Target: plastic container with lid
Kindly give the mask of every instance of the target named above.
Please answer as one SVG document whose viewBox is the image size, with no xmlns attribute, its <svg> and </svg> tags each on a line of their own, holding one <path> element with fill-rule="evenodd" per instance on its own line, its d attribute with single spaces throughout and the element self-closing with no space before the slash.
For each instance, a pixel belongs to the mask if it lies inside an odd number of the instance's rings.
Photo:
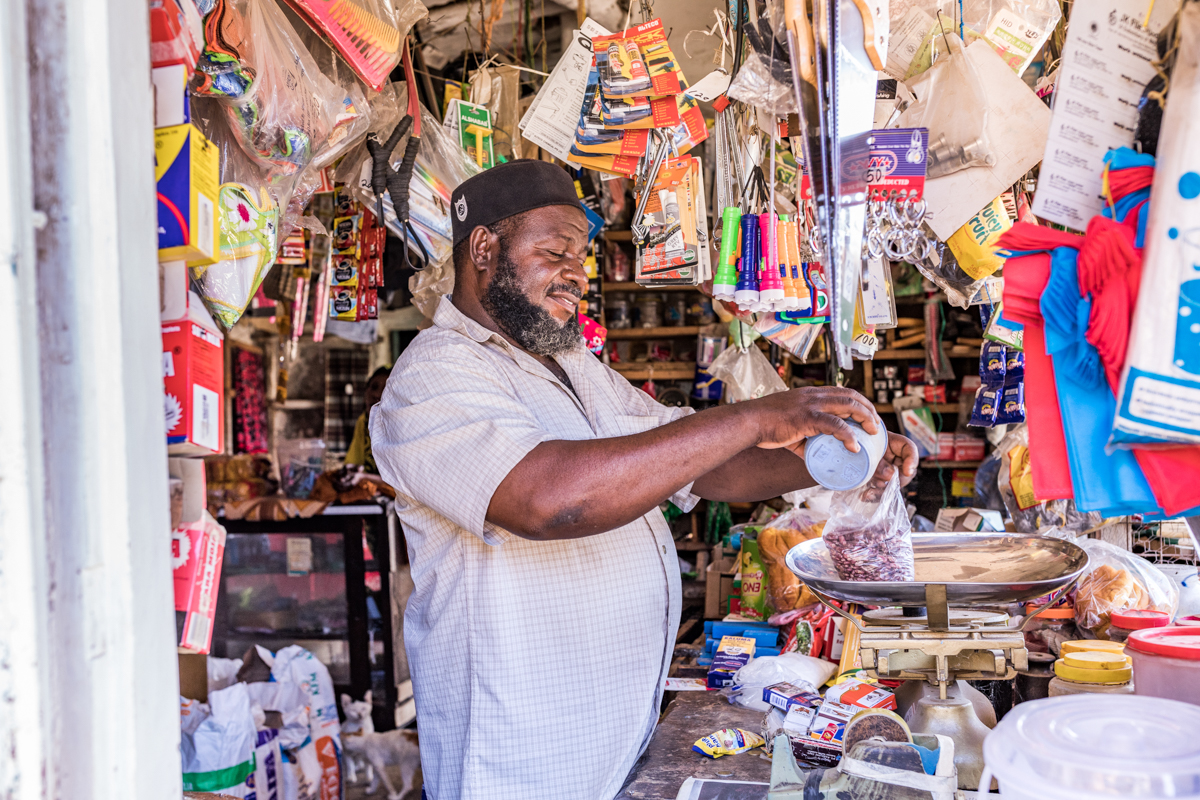
<svg viewBox="0 0 1200 800">
<path fill-rule="evenodd" d="M 1064 642 L 1061 646 L 1061 652 L 1064 656 L 1070 653 L 1081 652 L 1114 652 L 1123 655 L 1125 647 L 1123 643 L 1104 640 L 1075 640 Z"/>
<path fill-rule="evenodd" d="M 1002 800 L 1095 800 L 1099 798 L 1200 798 L 1200 708 L 1168 700 L 1133 695 L 1098 698 L 1086 696 L 1054 697 L 1016 705 L 988 735 L 984 744 L 985 769 L 980 786 L 996 777 Z"/>
<path fill-rule="evenodd" d="M 1085 650 L 1065 653 L 1054 665 L 1055 678 L 1051 682 L 1048 695 L 1052 697 L 1070 694 L 1130 694 L 1134 691 L 1131 683 L 1132 671 L 1129 658 L 1123 654 L 1104 650 Z"/>
<path fill-rule="evenodd" d="M 1111 624 L 1108 631 L 1109 639 L 1113 641 L 1125 642 L 1132 632 L 1139 630 L 1169 626 L 1172 619 L 1168 613 L 1151 609 L 1124 609 L 1112 612 L 1110 616 Z"/>
<path fill-rule="evenodd" d="M 1045 610 L 1029 621 L 1025 629 L 1025 638 L 1027 646 L 1031 652 L 1052 652 L 1049 641 L 1067 636 L 1077 635 L 1074 625 L 1075 612 L 1073 608 L 1065 607 L 1045 608 Z M 1026 605 L 1026 615 L 1038 611 L 1038 605 L 1031 603 Z M 1051 635 L 1037 633 L 1044 630 Z"/>
<path fill-rule="evenodd" d="M 1190 625 L 1140 630 L 1133 633 L 1126 644 L 1126 652 L 1132 657 L 1136 681 L 1136 694 L 1176 700 L 1200 706 L 1200 631 Z M 1200 731 L 1197 727 L 1192 735 Z"/>
<path fill-rule="evenodd" d="M 836 491 L 846 491 L 856 489 L 865 484 L 874 473 L 887 448 L 888 437 L 886 429 L 880 424 L 874 436 L 870 435 L 853 419 L 845 419 L 859 445 L 859 452 L 851 452 L 840 440 L 829 434 L 820 434 L 809 439 L 805 449 L 805 464 L 812 478 L 826 488 Z"/>
</svg>

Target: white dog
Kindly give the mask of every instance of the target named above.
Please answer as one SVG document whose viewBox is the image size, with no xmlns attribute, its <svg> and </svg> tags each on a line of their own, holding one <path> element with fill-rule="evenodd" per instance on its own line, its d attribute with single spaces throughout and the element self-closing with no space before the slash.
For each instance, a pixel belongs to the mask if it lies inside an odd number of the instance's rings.
<svg viewBox="0 0 1200 800">
<path fill-rule="evenodd" d="M 380 780 L 384 783 L 389 800 L 401 800 L 411 789 L 420 760 L 417 735 L 416 731 L 400 729 L 379 733 L 375 731 L 372 716 L 372 696 L 369 690 L 362 701 L 353 701 L 348 694 L 341 694 L 341 704 L 347 720 L 341 726 L 341 738 L 346 757 L 347 783 L 357 783 L 357 769 L 364 769 L 368 781 L 367 794 L 375 794 Z M 387 774 L 387 765 L 399 766 L 403 787 L 397 792 Z"/>
</svg>

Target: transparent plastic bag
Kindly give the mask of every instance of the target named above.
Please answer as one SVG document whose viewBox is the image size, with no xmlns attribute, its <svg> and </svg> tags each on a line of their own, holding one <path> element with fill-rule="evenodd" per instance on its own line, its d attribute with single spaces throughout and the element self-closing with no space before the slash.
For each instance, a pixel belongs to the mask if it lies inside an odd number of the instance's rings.
<svg viewBox="0 0 1200 800">
<path fill-rule="evenodd" d="M 786 565 L 784 560 L 788 551 L 799 543 L 820 537 L 827 516 L 808 509 L 798 508 L 783 514 L 768 522 L 757 536 L 759 554 L 767 574 L 767 599 L 770 606 L 778 613 L 804 607 L 819 601 Z"/>
<path fill-rule="evenodd" d="M 907 85 L 918 98 L 899 116 L 899 127 L 928 128 L 927 178 L 934 179 L 971 167 L 993 165 L 997 160 L 987 133 L 987 103 L 984 85 L 975 67 L 966 55 L 962 43 L 955 34 L 947 33 L 942 41 L 950 42 L 949 52 L 938 59 L 929 70 Z"/>
<path fill-rule="evenodd" d="M 767 111 L 778 117 L 797 113 L 794 90 L 790 82 L 790 62 L 785 59 L 772 59 L 752 50 L 730 83 L 727 93 L 730 98 Z"/>
<path fill-rule="evenodd" d="M 939 242 L 925 258 L 911 262 L 923 276 L 931 281 L 945 292 L 949 303 L 953 306 L 964 309 L 969 308 L 972 300 L 978 291 L 986 282 L 987 278 L 975 279 L 962 270 L 950 248 Z M 932 239 L 936 238 L 931 229 L 924 225 L 925 234 Z"/>
<path fill-rule="evenodd" d="M 379 91 L 387 82 L 388 76 L 400 61 L 402 43 L 415 22 L 429 15 L 425 5 L 418 0 L 353 0 L 347 3 L 331 3 L 326 0 L 287 0 L 289 4 L 306 23 L 329 42 L 360 79 L 374 90 Z"/>
<path fill-rule="evenodd" d="M 729 347 L 718 356 L 707 369 L 713 377 L 725 383 L 728 402 L 739 402 L 761 397 L 788 389 L 774 368 L 760 350 L 752 345 L 744 349 L 737 347 Z"/>
<path fill-rule="evenodd" d="M 279 442 L 277 449 L 277 454 L 280 476 L 280 488 L 285 497 L 299 499 L 308 499 L 318 477 L 324 472 L 323 465 L 326 446 L 322 439 L 287 439 Z"/>
<path fill-rule="evenodd" d="M 878 502 L 867 500 L 871 490 L 868 485 L 853 491 L 835 493 L 830 508 L 830 518 L 823 529 L 823 537 L 835 567 L 842 580 L 855 581 L 911 581 L 915 578 L 914 557 L 911 541 L 911 525 L 897 471 L 888 482 Z"/>
<path fill-rule="evenodd" d="M 1071 499 L 1056 499 L 1037 501 L 1033 494 L 1027 426 L 1022 424 L 1011 429 L 996 447 L 994 454 L 998 454 L 1000 462 L 997 478 L 997 487 L 1005 508 L 1020 533 L 1036 533 L 1048 526 L 1054 526 L 1069 534 L 1078 534 L 1100 525 L 1103 517 L 1097 512 L 1080 512 Z"/>
<path fill-rule="evenodd" d="M 961 6 L 958 0 L 915 0 L 910 3 L 893 3 L 890 16 L 888 53 L 886 71 L 894 78 L 909 79 L 928 70 L 939 47 L 944 51 L 941 30 L 957 33 L 961 8 L 962 33 L 968 45 L 976 39 L 984 37 L 1019 76 L 1031 62 L 1062 18 L 1058 0 L 963 0 Z M 941 25 L 937 19 L 941 10 Z"/>
<path fill-rule="evenodd" d="M 452 253 L 452 225 L 450 217 L 450 195 L 454 188 L 482 170 L 423 105 L 419 105 L 421 120 L 420 144 L 410 186 L 410 221 L 428 256 L 430 266 L 449 264 Z M 372 159 L 364 146 L 358 146 L 349 152 L 338 167 L 334 179 L 348 185 L 356 199 L 374 211 L 378 207 L 371 185 Z M 385 225 L 394 236 L 405 238 L 395 214 L 390 195 L 385 193 L 383 200 Z M 404 83 L 392 84 L 398 109 L 407 108 L 407 92 Z M 387 124 L 373 123 L 370 130 L 386 141 L 395 124 L 393 120 Z M 405 148 L 398 146 L 392 154 L 391 168 L 398 168 L 403 158 Z M 409 236 L 410 246 L 414 251 L 418 249 L 413 237 Z"/>
<path fill-rule="evenodd" d="M 1103 541 L 1083 538 L 1074 541 L 1088 553 L 1088 566 L 1076 589 L 1075 605 L 1076 621 L 1081 630 L 1092 638 L 1109 639 L 1110 616 L 1113 611 L 1140 609 L 1152 609 L 1170 614 L 1173 618 L 1178 606 L 1179 590 L 1169 578 L 1154 566 L 1139 556 Z"/>
</svg>

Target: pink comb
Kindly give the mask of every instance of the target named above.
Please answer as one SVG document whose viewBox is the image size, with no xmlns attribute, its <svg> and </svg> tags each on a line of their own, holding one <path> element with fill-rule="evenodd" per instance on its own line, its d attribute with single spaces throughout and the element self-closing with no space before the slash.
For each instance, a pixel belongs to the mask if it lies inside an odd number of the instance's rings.
<svg viewBox="0 0 1200 800">
<path fill-rule="evenodd" d="M 381 90 L 399 59 L 400 33 L 394 26 L 352 0 L 287 0 L 290 4 L 316 32 L 327 37 L 354 71 L 375 91 Z"/>
</svg>

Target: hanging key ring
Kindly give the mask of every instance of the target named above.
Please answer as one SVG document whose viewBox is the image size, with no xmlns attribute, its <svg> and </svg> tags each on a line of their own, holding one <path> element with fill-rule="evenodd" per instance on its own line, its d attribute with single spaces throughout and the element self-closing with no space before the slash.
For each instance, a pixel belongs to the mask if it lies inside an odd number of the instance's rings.
<svg viewBox="0 0 1200 800">
<path fill-rule="evenodd" d="M 905 208 L 905 215 L 906 219 L 912 227 L 917 227 L 924 218 L 927 208 L 927 204 L 924 198 L 918 201 L 910 201 Z"/>
</svg>

